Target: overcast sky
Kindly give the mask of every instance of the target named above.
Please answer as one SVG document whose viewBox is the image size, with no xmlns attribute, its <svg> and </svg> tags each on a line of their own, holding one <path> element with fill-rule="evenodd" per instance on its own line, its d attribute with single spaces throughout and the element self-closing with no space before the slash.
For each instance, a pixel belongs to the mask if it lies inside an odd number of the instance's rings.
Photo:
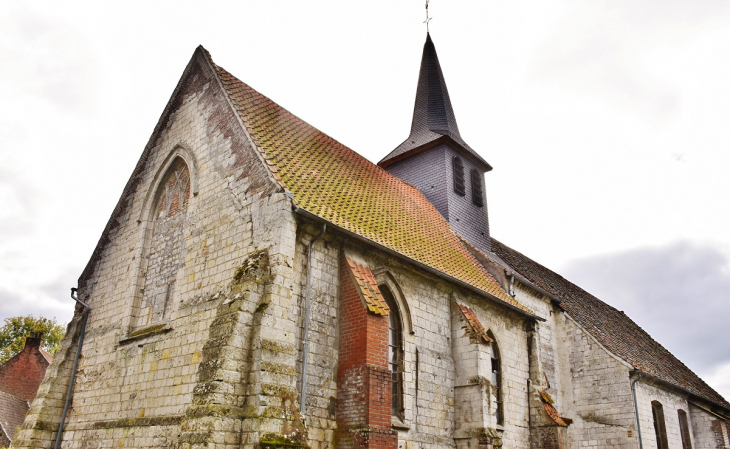
<svg viewBox="0 0 730 449">
<path fill-rule="evenodd" d="M 514 2 L 433 0 L 431 30 L 463 138 L 495 168 L 486 177 L 491 230 L 498 239 L 562 274 L 628 314 L 721 393 L 730 399 L 730 339 L 728 333 L 730 282 L 730 150 L 730 2 L 719 0 L 518 1 Z M 240 1 L 232 2 L 0 2 L 0 204 L 0 318 L 31 313 L 68 321 L 74 308 L 68 294 L 85 265 L 171 93 L 197 45 L 206 46 L 216 63 L 297 115 L 376 163 L 408 136 L 422 47 L 425 37 L 423 1 Z"/>
</svg>

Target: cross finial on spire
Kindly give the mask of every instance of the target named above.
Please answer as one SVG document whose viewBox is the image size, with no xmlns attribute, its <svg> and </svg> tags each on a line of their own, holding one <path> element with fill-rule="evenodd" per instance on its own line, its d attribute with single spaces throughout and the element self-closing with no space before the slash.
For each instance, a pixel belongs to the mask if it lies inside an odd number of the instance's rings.
<svg viewBox="0 0 730 449">
<path fill-rule="evenodd" d="M 432 19 L 432 17 L 429 17 L 428 13 L 429 1 L 431 0 L 426 0 L 425 6 L 426 12 L 426 18 L 423 23 L 425 23 L 427 26 L 427 34 L 429 31 L 429 23 Z"/>
</svg>

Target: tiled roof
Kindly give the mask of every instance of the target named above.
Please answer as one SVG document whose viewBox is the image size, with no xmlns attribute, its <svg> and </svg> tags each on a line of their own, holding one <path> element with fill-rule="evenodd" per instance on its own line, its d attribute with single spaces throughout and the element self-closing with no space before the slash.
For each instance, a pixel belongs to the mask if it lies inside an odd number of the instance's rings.
<svg viewBox="0 0 730 449">
<path fill-rule="evenodd" d="M 29 408 L 28 402 L 4 392 L 0 391 L 0 431 L 3 431 L 7 435 L 8 439 L 12 440 L 18 428 L 23 422 L 26 414 Z"/>
<path fill-rule="evenodd" d="M 457 304 L 462 313 L 465 323 L 463 327 L 470 339 L 479 341 L 481 343 L 490 343 L 495 341 L 488 336 L 486 331 L 483 326 L 474 313 L 470 308 L 457 302 Z"/>
<path fill-rule="evenodd" d="M 380 291 L 372 273 L 369 267 L 357 263 L 348 257 L 345 257 L 356 284 L 357 288 L 369 311 L 375 314 L 385 316 L 389 314 L 390 310 Z"/>
<path fill-rule="evenodd" d="M 449 138 L 465 151 L 472 159 L 486 171 L 491 170 L 491 166 L 461 138 L 445 81 L 434 45 L 428 33 L 424 46 L 417 88 L 411 131 L 409 137 L 377 164 L 384 167 L 398 160 L 428 144 L 444 137 Z"/>
<path fill-rule="evenodd" d="M 543 403 L 543 404 L 545 410 L 552 420 L 556 422 L 559 426 L 567 427 L 568 425 L 563 419 L 552 404 L 547 403 Z"/>
<path fill-rule="evenodd" d="M 305 122 L 236 78 L 210 60 L 210 55 L 206 53 L 254 143 L 258 148 L 274 176 L 293 196 L 293 200 L 298 207 L 339 227 L 491 295 L 512 306 L 531 314 L 530 310 L 505 293 L 499 285 L 482 267 L 459 241 L 449 225 L 419 190 L 395 177 L 358 154 Z"/>
<path fill-rule="evenodd" d="M 40 348 L 40 352 L 49 364 L 52 363 L 53 357 L 53 355 L 52 355 L 46 351 L 44 349 Z"/>
<path fill-rule="evenodd" d="M 492 238 L 492 250 L 515 270 L 530 281 L 560 300 L 561 305 L 569 315 L 610 351 L 637 369 L 664 382 L 673 385 L 730 410 L 730 404 L 692 371 L 622 312 L 610 306 L 559 275 L 500 242 Z"/>
</svg>

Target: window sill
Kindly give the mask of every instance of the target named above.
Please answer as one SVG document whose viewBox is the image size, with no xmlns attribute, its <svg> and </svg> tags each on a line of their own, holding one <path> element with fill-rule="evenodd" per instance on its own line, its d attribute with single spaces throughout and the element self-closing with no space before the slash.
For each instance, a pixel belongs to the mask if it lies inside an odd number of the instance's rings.
<svg viewBox="0 0 730 449">
<path fill-rule="evenodd" d="M 391 424 L 392 428 L 399 430 L 406 430 L 404 431 L 410 430 L 410 426 L 406 424 L 399 418 L 395 416 L 391 416 Z"/>
<path fill-rule="evenodd" d="M 169 323 L 157 323 L 157 324 L 146 326 L 136 330 L 130 333 L 124 338 L 119 341 L 119 344 L 122 345 L 141 339 L 160 334 L 170 332 L 172 328 Z"/>
</svg>

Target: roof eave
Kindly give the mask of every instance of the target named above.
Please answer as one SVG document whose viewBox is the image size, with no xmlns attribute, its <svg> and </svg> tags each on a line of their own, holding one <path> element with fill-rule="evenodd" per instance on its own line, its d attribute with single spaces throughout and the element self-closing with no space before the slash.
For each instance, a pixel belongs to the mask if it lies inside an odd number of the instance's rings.
<svg viewBox="0 0 730 449">
<path fill-rule="evenodd" d="M 508 303 L 501 299 L 470 284 L 420 262 L 374 241 L 355 233 L 311 212 L 297 206 L 294 202 L 291 195 L 289 195 L 292 202 L 292 207 L 294 212 L 313 220 L 321 222 L 326 222 L 328 226 L 348 236 L 372 246 L 386 253 L 418 267 L 428 272 L 468 290 L 495 303 L 505 307 L 523 316 L 533 320 L 545 322 L 546 319 L 534 314 L 528 312 Z"/>
<path fill-rule="evenodd" d="M 414 148 L 391 158 L 385 158 L 378 162 L 377 165 L 384 169 L 393 164 L 403 160 L 441 144 L 446 144 L 461 154 L 484 171 L 489 172 L 494 168 L 488 163 L 480 158 L 475 157 L 470 150 L 466 148 L 448 135 L 443 135 L 427 143 Z"/>
<path fill-rule="evenodd" d="M 561 310 L 564 310 L 561 300 L 551 293 L 532 282 L 518 272 L 505 261 L 501 260 L 498 256 L 493 257 L 489 254 L 472 245 L 462 237 L 460 235 L 459 238 L 463 244 L 468 245 L 467 247 L 471 252 L 475 251 L 484 257 L 490 260 L 509 272 L 508 274 L 514 276 L 515 280 L 522 284 L 527 288 L 531 289 L 546 297 Z M 479 261 L 478 256 L 476 261 Z"/>
<path fill-rule="evenodd" d="M 730 408 L 726 405 L 720 404 L 715 401 L 699 395 L 690 391 L 685 388 L 672 383 L 657 377 L 637 368 L 636 368 L 629 373 L 633 376 L 640 372 L 641 377 L 649 378 L 651 381 L 668 387 L 672 389 L 680 391 L 688 395 L 688 398 L 708 403 L 720 408 L 727 414 L 726 419 L 730 419 Z M 719 413 L 715 411 L 714 413 Z"/>
</svg>

